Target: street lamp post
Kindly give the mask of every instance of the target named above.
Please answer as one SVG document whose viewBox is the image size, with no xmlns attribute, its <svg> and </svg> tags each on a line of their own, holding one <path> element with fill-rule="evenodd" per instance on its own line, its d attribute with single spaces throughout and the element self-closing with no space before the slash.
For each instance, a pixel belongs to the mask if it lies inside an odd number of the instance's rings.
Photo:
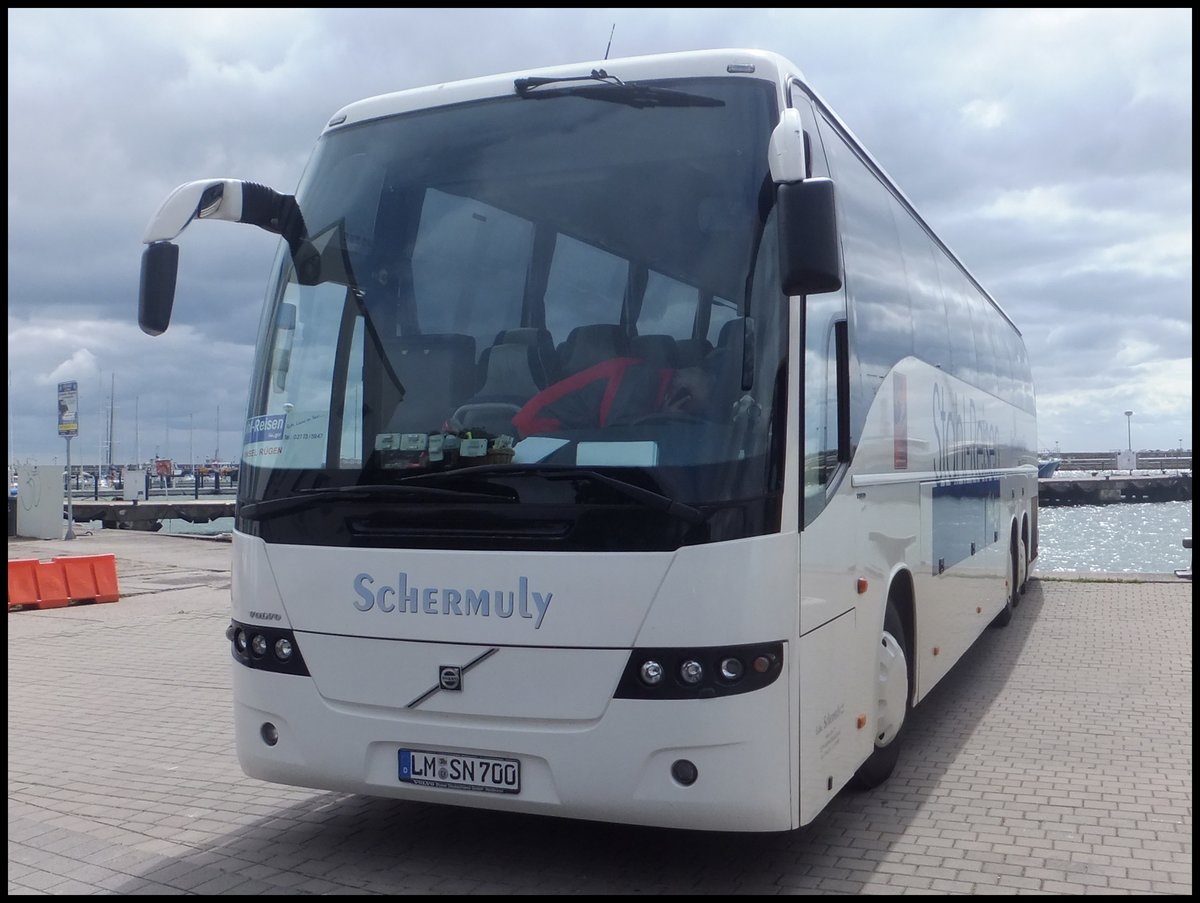
<svg viewBox="0 0 1200 903">
<path fill-rule="evenodd" d="M 189 413 L 189 466 L 193 482 L 194 498 L 198 498 L 199 487 L 197 471 L 195 463 L 193 439 L 194 413 Z"/>
<path fill-rule="evenodd" d="M 1127 449 L 1129 461 L 1130 475 L 1133 474 L 1135 466 L 1135 459 L 1132 453 L 1131 426 L 1131 418 L 1134 412 L 1130 410 L 1124 412 L 1127 419 Z"/>
</svg>

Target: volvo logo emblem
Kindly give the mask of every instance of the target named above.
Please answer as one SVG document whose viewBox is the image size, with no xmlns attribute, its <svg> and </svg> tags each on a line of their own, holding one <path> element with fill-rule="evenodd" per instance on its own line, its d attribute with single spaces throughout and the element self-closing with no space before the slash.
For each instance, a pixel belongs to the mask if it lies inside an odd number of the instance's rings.
<svg viewBox="0 0 1200 903">
<path fill-rule="evenodd" d="M 499 651 L 498 647 L 491 647 L 464 665 L 440 665 L 437 670 L 437 684 L 407 704 L 407 708 L 416 708 L 432 696 L 441 691 L 462 691 L 464 674 L 484 661 Z"/>
<path fill-rule="evenodd" d="M 444 665 L 439 667 L 439 685 L 442 690 L 449 690 L 458 691 L 462 689 L 462 673 L 463 669 L 459 666 L 454 666 Z"/>
</svg>

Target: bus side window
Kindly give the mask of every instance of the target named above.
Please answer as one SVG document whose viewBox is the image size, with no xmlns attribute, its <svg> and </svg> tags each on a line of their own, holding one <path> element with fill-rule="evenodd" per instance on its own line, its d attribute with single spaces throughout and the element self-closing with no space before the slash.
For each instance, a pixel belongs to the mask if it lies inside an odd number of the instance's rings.
<svg viewBox="0 0 1200 903">
<path fill-rule="evenodd" d="M 908 292 L 894 274 L 905 272 L 893 209 L 893 196 L 879 178 L 854 151 L 839 132 L 821 121 L 821 131 L 830 157 L 838 193 L 838 213 L 844 259 L 845 283 L 849 306 L 849 333 L 852 352 L 850 366 L 851 417 L 850 426 L 853 444 L 861 434 L 871 402 L 896 363 L 913 353 L 913 328 Z"/>
<path fill-rule="evenodd" d="M 949 373 L 951 361 L 946 312 L 935 255 L 938 251 L 928 235 L 905 209 L 896 210 L 896 215 L 914 328 L 913 333 L 914 353 L 916 357 L 937 368 Z"/>
<path fill-rule="evenodd" d="M 971 303 L 968 294 L 968 282 L 957 266 L 943 254 L 938 256 L 938 265 L 950 334 L 957 337 L 951 348 L 951 370 L 954 375 L 973 385 L 979 385 L 977 356 L 972 325 Z"/>
</svg>

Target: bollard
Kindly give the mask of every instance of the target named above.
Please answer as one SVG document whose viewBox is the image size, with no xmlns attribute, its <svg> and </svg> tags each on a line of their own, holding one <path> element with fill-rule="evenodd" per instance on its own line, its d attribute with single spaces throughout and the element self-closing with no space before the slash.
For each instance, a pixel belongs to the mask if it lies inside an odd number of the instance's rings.
<svg viewBox="0 0 1200 903">
<path fill-rule="evenodd" d="M 1192 580 L 1192 571 L 1190 567 L 1184 569 L 1176 569 L 1174 572 L 1175 576 L 1181 579 Z M 1183 548 L 1188 549 L 1192 548 L 1192 537 L 1185 537 L 1182 541 Z"/>
</svg>

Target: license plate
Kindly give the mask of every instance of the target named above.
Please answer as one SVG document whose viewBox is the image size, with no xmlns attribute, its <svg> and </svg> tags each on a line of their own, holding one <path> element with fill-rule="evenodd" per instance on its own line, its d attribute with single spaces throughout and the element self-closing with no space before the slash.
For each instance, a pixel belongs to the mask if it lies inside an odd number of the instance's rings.
<svg viewBox="0 0 1200 903">
<path fill-rule="evenodd" d="M 520 760 L 466 755 L 453 753 L 410 749 L 399 749 L 399 780 L 406 783 L 441 788 L 500 793 L 520 793 Z"/>
</svg>

